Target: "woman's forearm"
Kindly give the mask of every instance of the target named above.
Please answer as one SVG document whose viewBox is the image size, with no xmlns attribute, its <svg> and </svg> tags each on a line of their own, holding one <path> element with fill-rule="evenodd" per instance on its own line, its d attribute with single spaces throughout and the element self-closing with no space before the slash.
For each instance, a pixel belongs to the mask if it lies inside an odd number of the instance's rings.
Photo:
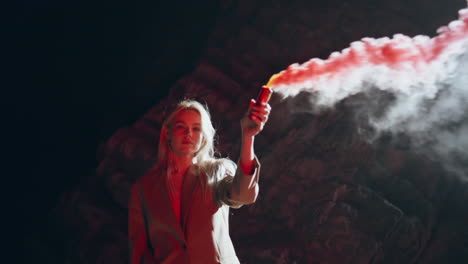
<svg viewBox="0 0 468 264">
<path fill-rule="evenodd" d="M 254 160 L 255 156 L 254 149 L 254 136 L 246 136 L 242 135 L 241 141 L 240 160 L 239 164 L 244 174 L 245 174 L 249 175 L 253 173 L 254 167 Z"/>
<path fill-rule="evenodd" d="M 257 134 L 261 132 L 268 118 L 271 107 L 267 103 L 257 104 L 253 98 L 250 102 L 248 110 L 240 121 L 242 134 L 241 142 L 240 161 L 240 166 L 242 171 L 247 175 L 251 175 L 254 171 L 255 164 L 254 161 L 255 157 L 254 148 L 254 139 Z"/>
</svg>

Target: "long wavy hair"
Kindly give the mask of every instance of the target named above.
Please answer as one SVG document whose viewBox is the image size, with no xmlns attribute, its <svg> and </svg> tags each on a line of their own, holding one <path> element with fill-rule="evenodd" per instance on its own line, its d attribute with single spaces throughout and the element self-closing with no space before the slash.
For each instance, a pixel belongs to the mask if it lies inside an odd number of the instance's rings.
<svg viewBox="0 0 468 264">
<path fill-rule="evenodd" d="M 163 123 L 159 139 L 158 154 L 158 167 L 163 170 L 165 170 L 168 182 L 170 183 L 170 173 L 167 171 L 171 169 L 172 164 L 169 153 L 172 151 L 169 140 L 169 132 L 176 114 L 184 110 L 192 110 L 198 112 L 201 118 L 201 130 L 202 142 L 200 148 L 195 154 L 192 161 L 195 165 L 196 173 L 200 175 L 201 184 L 204 190 L 207 190 L 206 186 L 216 184 L 227 175 L 234 175 L 236 168 L 236 164 L 229 159 L 225 158 L 216 158 L 215 153 L 214 140 L 216 131 L 212 124 L 208 108 L 197 101 L 193 100 L 184 100 L 177 104 L 174 111 L 169 114 Z M 168 187 L 171 192 L 174 191 L 172 184 L 167 184 Z"/>
</svg>

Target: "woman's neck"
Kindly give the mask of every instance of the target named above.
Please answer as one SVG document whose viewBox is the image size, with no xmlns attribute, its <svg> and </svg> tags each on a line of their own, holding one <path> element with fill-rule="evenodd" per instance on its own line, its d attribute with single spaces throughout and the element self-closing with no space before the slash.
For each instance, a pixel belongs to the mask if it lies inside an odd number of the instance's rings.
<svg viewBox="0 0 468 264">
<path fill-rule="evenodd" d="M 193 163 L 193 157 L 188 155 L 186 156 L 180 156 L 173 153 L 171 153 L 169 157 L 170 162 L 169 163 L 169 168 L 173 171 L 171 172 L 177 174 L 181 174 L 183 175 Z"/>
</svg>

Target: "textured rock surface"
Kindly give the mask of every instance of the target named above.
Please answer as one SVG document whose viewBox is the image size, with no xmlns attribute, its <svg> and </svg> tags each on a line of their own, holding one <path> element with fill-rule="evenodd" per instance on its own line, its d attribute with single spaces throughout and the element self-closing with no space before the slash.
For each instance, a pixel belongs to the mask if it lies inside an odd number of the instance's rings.
<svg viewBox="0 0 468 264">
<path fill-rule="evenodd" d="M 468 184 L 448 175 L 437 165 L 401 146 L 384 140 L 373 146 L 366 143 L 355 130 L 345 104 L 317 115 L 302 111 L 300 98 L 281 101 L 273 96 L 274 111 L 267 126 L 256 142 L 256 149 L 263 165 L 259 199 L 255 204 L 231 211 L 231 233 L 241 263 L 460 263 L 468 261 L 468 210 L 464 204 L 468 199 Z M 237 159 L 240 120 L 249 100 L 269 77 L 293 62 L 301 62 L 313 57 L 325 57 L 332 52 L 348 46 L 350 42 L 366 36 L 379 37 L 402 33 L 412 36 L 419 34 L 433 34 L 436 28 L 456 18 L 457 12 L 464 5 L 464 1 L 374 1 L 366 0 L 344 1 L 226 1 L 222 5 L 218 22 L 204 50 L 202 58 L 195 70 L 175 83 L 167 100 L 158 103 L 131 126 L 119 129 L 98 151 L 99 166 L 95 176 L 63 195 L 55 217 L 66 235 L 65 254 L 67 263 L 127 263 L 126 206 L 130 185 L 154 164 L 160 127 L 165 111 L 183 96 L 201 100 L 209 105 L 218 134 L 217 142 L 221 155 Z"/>
</svg>

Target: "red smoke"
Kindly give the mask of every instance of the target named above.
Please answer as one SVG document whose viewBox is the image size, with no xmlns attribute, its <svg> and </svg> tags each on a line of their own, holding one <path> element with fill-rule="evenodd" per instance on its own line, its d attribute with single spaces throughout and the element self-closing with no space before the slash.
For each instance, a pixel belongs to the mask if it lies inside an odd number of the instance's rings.
<svg viewBox="0 0 468 264">
<path fill-rule="evenodd" d="M 422 36 L 417 36 L 412 38 L 399 34 L 395 35 L 392 39 L 386 38 L 375 39 L 371 38 L 365 38 L 360 41 L 352 43 L 350 47 L 340 52 L 333 52 L 328 59 L 324 60 L 314 58 L 301 65 L 297 64 L 293 64 L 279 73 L 272 76 L 267 85 L 269 87 L 298 84 L 307 81 L 330 77 L 335 74 L 347 69 L 357 67 L 369 65 L 383 65 L 395 69 L 403 69 L 407 67 L 417 68 L 419 65 L 428 63 L 439 57 L 442 52 L 452 44 L 463 39 L 468 39 L 468 9 L 459 10 L 459 20 L 453 21 L 447 26 L 442 27 L 437 31 L 439 35 L 433 38 Z"/>
</svg>

